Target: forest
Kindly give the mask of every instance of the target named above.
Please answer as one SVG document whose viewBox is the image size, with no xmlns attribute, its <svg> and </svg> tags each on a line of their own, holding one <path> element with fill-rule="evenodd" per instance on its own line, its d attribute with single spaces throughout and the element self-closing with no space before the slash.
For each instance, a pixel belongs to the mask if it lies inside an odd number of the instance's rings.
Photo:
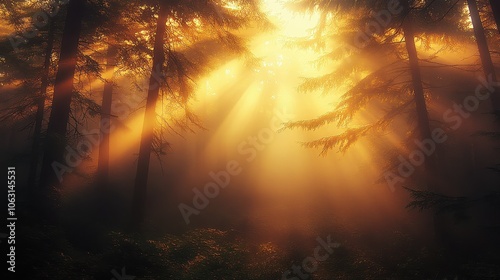
<svg viewBox="0 0 500 280">
<path fill-rule="evenodd" d="M 500 0 L 0 0 L 0 157 L 2 180 L 0 250 L 4 264 L 1 279 L 94 279 L 251 280 L 500 279 L 500 80 Z"/>
</svg>

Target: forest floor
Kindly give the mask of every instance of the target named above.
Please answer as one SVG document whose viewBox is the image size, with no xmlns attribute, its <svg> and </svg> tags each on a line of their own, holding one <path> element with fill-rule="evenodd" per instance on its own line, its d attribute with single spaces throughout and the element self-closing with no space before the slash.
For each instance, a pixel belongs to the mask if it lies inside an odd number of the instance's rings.
<svg viewBox="0 0 500 280">
<path fill-rule="evenodd" d="M 257 279 L 261 280 L 286 279 L 455 279 L 500 279 L 500 264 L 479 259 L 463 261 L 459 264 L 446 259 L 439 248 L 422 247 L 405 235 L 398 233 L 388 237 L 387 244 L 382 244 L 385 249 L 360 248 L 354 245 L 355 240 L 343 240 L 328 250 L 323 249 L 295 250 L 300 244 L 290 244 L 284 248 L 271 242 L 257 243 L 244 239 L 235 231 L 226 231 L 210 228 L 197 229 L 178 235 L 159 235 L 149 238 L 143 235 L 131 234 L 94 227 L 80 228 L 69 226 L 47 226 L 39 224 L 19 228 L 22 238 L 18 240 L 20 251 L 18 273 L 29 275 L 31 279 L 168 279 L 189 280 L 214 279 L 224 280 L 235 279 Z M 299 266 L 300 272 L 293 272 L 293 265 Z M 316 254 L 319 260 L 315 261 L 311 259 Z"/>
</svg>

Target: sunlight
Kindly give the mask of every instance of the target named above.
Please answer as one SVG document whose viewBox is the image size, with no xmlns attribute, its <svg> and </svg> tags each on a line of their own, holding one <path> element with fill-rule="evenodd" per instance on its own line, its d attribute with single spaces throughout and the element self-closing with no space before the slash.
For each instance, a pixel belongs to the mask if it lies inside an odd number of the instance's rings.
<svg viewBox="0 0 500 280">
<path fill-rule="evenodd" d="M 113 125 L 110 134 L 110 144 L 111 148 L 109 157 L 111 162 L 120 162 L 133 156 L 137 153 L 143 126 L 143 114 L 137 114 L 132 117 L 125 120 L 115 119 L 112 121 Z M 99 153 L 99 147 L 93 146 L 91 156 L 92 160 L 84 163 L 82 167 L 86 170 L 96 170 Z"/>
<path fill-rule="evenodd" d="M 110 142 L 113 148 L 109 158 L 118 162 L 123 155 L 129 155 L 134 153 L 140 142 L 140 137 L 142 132 L 143 122 L 143 113 L 134 116 L 128 119 L 122 123 L 121 121 L 117 120 L 116 125 L 117 129 L 113 131 L 110 138 Z"/>
<path fill-rule="evenodd" d="M 311 14 L 305 14 L 292 11 L 285 5 L 291 1 L 281 0 L 262 0 L 262 9 L 269 17 L 272 22 L 280 27 L 280 36 L 295 37 L 303 37 L 310 36 L 313 28 L 318 24 L 320 17 L 320 13 L 316 11 Z"/>
<path fill-rule="evenodd" d="M 120 279 L 500 279 L 498 230 L 500 153 L 495 112 L 500 112 L 494 71 L 500 67 L 499 34 L 491 27 L 500 25 L 500 1 L 447 1 L 423 0 L 405 1 L 257 0 L 153 1 L 20 0 L 0 2 L 0 35 L 2 39 L 0 59 L 0 157 L 7 168 L 8 224 L 6 233 L 0 232 L 0 241 L 8 241 L 8 270 L 43 279 Z"/>
<path fill-rule="evenodd" d="M 241 10 L 241 8 L 238 4 L 237 2 L 233 1 L 227 1 L 223 7 L 228 8 L 226 9 L 237 11 Z"/>
<path fill-rule="evenodd" d="M 223 154 L 228 155 L 234 154 L 239 143 L 253 134 L 249 129 L 265 129 L 270 122 L 262 117 L 266 114 L 270 114 L 277 110 L 290 112 L 297 119 L 314 117 L 319 113 L 331 110 L 338 96 L 323 96 L 315 93 L 305 96 L 296 93 L 298 85 L 302 82 L 302 77 L 314 76 L 318 73 L 326 73 L 329 69 L 318 69 L 313 63 L 321 53 L 292 46 L 287 46 L 287 42 L 294 37 L 305 37 L 310 36 L 319 19 L 319 14 L 306 15 L 293 12 L 286 7 L 286 1 L 262 1 L 262 9 L 274 22 L 276 29 L 268 32 L 254 35 L 249 44 L 253 54 L 259 59 L 259 63 L 249 68 L 242 59 L 232 61 L 209 73 L 202 79 L 203 83 L 196 96 L 195 110 L 205 118 L 223 118 L 215 123 L 210 123 L 209 129 L 215 129 L 205 149 L 205 156 L 208 162 L 213 162 Z M 303 150 L 295 140 L 284 144 L 285 139 L 276 135 L 277 139 L 281 139 L 267 149 L 262 157 L 266 159 L 269 165 L 276 165 L 283 153 L 291 149 L 298 149 L 298 158 L 300 154 L 317 156 L 317 151 Z M 291 139 L 299 139 L 305 133 L 299 131 L 286 133 Z M 216 116 L 225 111 L 225 116 Z"/>
<path fill-rule="evenodd" d="M 467 29 L 472 30 L 474 28 L 471 17 L 470 18 L 470 12 L 469 7 L 468 5 L 464 5 L 463 12 L 467 15 L 469 15 L 466 19 L 465 21 L 465 25 Z"/>
</svg>

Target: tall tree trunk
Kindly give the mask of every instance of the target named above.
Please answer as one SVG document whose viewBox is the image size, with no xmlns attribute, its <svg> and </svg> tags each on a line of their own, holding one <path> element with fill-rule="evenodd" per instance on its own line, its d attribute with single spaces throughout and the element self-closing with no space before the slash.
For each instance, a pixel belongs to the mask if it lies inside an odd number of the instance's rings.
<svg viewBox="0 0 500 280">
<path fill-rule="evenodd" d="M 152 149 L 154 133 L 154 129 L 156 122 L 156 112 L 155 110 L 159 93 L 160 85 L 158 79 L 158 69 L 162 69 L 165 63 L 164 40 L 168 15 L 168 5 L 161 3 L 157 24 L 153 54 L 153 62 L 149 82 L 148 94 L 146 104 L 138 161 L 137 172 L 134 187 L 134 193 L 132 209 L 132 226 L 134 230 L 139 230 L 143 220 L 144 216 L 146 200 L 150 157 Z"/>
<path fill-rule="evenodd" d="M 108 182 L 109 170 L 110 136 L 110 129 L 111 116 L 112 98 L 114 82 L 113 81 L 114 72 L 116 61 L 117 47 L 109 42 L 106 57 L 106 70 L 105 83 L 103 93 L 101 112 L 101 137 L 100 141 L 98 162 L 97 177 L 98 182 L 104 186 L 106 186 Z"/>
<path fill-rule="evenodd" d="M 494 65 L 492 61 L 483 26 L 481 20 L 479 12 L 477 6 L 476 0 L 467 0 L 468 6 L 470 13 L 471 19 L 473 26 L 474 33 L 478 47 L 479 52 L 484 73 L 487 80 L 492 79 L 490 80 L 497 81 L 496 76 Z M 494 112 L 500 111 L 500 99 L 497 92 L 491 94 L 491 100 Z"/>
<path fill-rule="evenodd" d="M 414 39 L 414 34 L 412 22 L 408 0 L 401 1 L 406 12 L 407 16 L 404 20 L 403 25 L 403 29 L 405 40 L 405 44 L 408 56 L 414 94 L 414 98 L 416 106 L 417 119 L 418 123 L 418 127 L 421 139 L 432 139 L 431 130 L 430 130 L 428 113 L 426 105 L 425 97 L 422 80 L 417 51 Z M 435 157 L 431 155 L 425 162 L 425 167 L 427 175 L 427 184 L 430 185 L 434 178 L 432 174 L 435 170 Z M 435 186 L 427 186 L 431 188 L 437 188 Z"/>
<path fill-rule="evenodd" d="M 69 117 L 71 101 L 73 94 L 73 82 L 77 61 L 78 47 L 85 4 L 85 0 L 69 0 L 64 30 L 62 38 L 59 62 L 55 81 L 51 112 L 49 119 L 41 172 L 40 183 L 40 190 L 43 196 L 41 199 L 54 199 L 53 195 L 55 195 L 53 188 L 57 186 L 62 174 L 56 172 L 53 166 L 56 162 L 67 165 L 64 161 L 65 139 Z"/>
<path fill-rule="evenodd" d="M 405 44 L 409 59 L 410 70 L 412 78 L 412 84 L 414 92 L 414 100 L 415 98 L 418 125 L 421 139 L 432 139 L 427 108 L 425 98 L 418 56 L 414 38 L 415 36 L 412 24 L 412 17 L 409 2 L 411 0 L 403 0 L 402 3 L 406 16 L 403 23 L 403 29 L 405 40 Z M 435 152 L 425 160 L 425 176 L 428 191 L 440 193 L 440 186 L 438 178 L 438 165 L 436 161 Z M 444 223 L 445 217 L 434 212 L 432 217 L 433 231 L 437 242 L 446 248 L 450 248 L 450 245 L 448 241 L 448 229 L 446 228 Z"/>
<path fill-rule="evenodd" d="M 49 25 L 46 50 L 45 48 L 43 71 L 41 81 L 40 95 L 37 99 L 37 110 L 35 118 L 35 123 L 33 139 L 28 182 L 28 186 L 31 188 L 35 188 L 37 177 L 40 157 L 41 139 L 41 133 L 45 109 L 46 94 L 49 83 L 49 77 L 54 41 L 54 34 L 55 22 L 52 18 Z"/>
<path fill-rule="evenodd" d="M 497 27 L 498 32 L 500 33 L 500 1 L 496 0 L 489 0 L 490 4 L 494 17 Z"/>
</svg>

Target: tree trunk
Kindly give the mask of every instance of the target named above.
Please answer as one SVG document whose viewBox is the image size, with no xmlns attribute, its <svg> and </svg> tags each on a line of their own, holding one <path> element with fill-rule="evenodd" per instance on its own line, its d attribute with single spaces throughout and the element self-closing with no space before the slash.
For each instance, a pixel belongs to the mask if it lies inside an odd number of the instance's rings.
<svg viewBox="0 0 500 280">
<path fill-rule="evenodd" d="M 497 28 L 497 29 L 500 34 L 500 1 L 496 0 L 489 0 L 491 8 L 493 13 Z"/>
<path fill-rule="evenodd" d="M 132 226 L 134 230 L 139 230 L 144 218 L 146 199 L 150 157 L 152 150 L 155 122 L 156 124 L 156 113 L 155 109 L 159 93 L 160 85 L 158 69 L 162 69 L 165 61 L 164 44 L 164 39 L 166 28 L 166 23 L 168 16 L 168 8 L 165 4 L 161 4 L 157 24 L 153 54 L 153 62 L 149 82 L 148 94 L 146 104 L 138 161 L 137 172 L 134 187 L 134 193 L 132 209 Z"/>
<path fill-rule="evenodd" d="M 429 124 L 429 119 L 426 104 L 419 62 L 418 55 L 414 39 L 414 32 L 412 24 L 412 19 L 410 6 L 408 0 L 403 0 L 402 4 L 407 15 L 404 20 L 403 25 L 403 30 L 405 39 L 405 43 L 408 55 L 414 93 L 419 131 L 421 139 L 432 139 L 431 130 Z M 426 158 L 424 165 L 425 171 L 425 178 L 427 186 L 427 190 L 433 192 L 440 192 L 440 186 L 438 178 L 438 165 L 436 161 L 435 153 Z M 450 247 L 448 241 L 448 230 L 445 226 L 444 221 L 445 217 L 434 212 L 432 217 L 433 231 L 437 242 L 448 249 Z"/>
<path fill-rule="evenodd" d="M 426 105 L 424 90 L 423 88 L 418 56 L 414 39 L 414 33 L 410 13 L 405 19 L 403 23 L 403 29 L 405 40 L 405 44 L 408 56 L 414 94 L 414 98 L 416 106 L 417 119 L 418 123 L 418 127 L 421 139 L 432 139 L 430 130 L 428 113 Z M 435 171 L 436 166 L 434 162 L 435 157 L 431 155 L 425 161 L 425 170 L 427 174 L 427 184 L 430 185 L 434 178 L 431 174 Z M 406 12 L 410 12 L 408 0 L 401 1 Z M 429 189 L 433 189 L 437 186 L 427 186 Z"/>
<path fill-rule="evenodd" d="M 43 70 L 41 81 L 40 95 L 37 99 L 37 110 L 35 118 L 35 123 L 33 139 L 29 173 L 28 182 L 28 186 L 31 188 L 35 188 L 38 172 L 39 162 L 40 158 L 41 138 L 41 132 L 42 128 L 45 109 L 46 94 L 49 83 L 49 77 L 51 62 L 51 58 L 53 50 L 54 40 L 54 35 L 55 21 L 51 19 L 49 25 L 47 41 L 47 45 L 45 50 Z"/>
<path fill-rule="evenodd" d="M 116 61 L 117 49 L 113 44 L 109 43 L 106 58 L 106 74 L 105 79 L 106 79 L 104 87 L 101 111 L 101 121 L 100 126 L 101 136 L 99 149 L 99 153 L 97 175 L 97 180 L 102 186 L 106 186 L 108 182 L 109 170 L 110 137 L 111 108 L 112 104 L 113 84 L 113 78 Z"/>
<path fill-rule="evenodd" d="M 55 192 L 53 190 L 62 178 L 62 173 L 56 173 L 56 169 L 52 165 L 56 162 L 67 166 L 69 164 L 64 161 L 65 139 L 69 117 L 71 101 L 73 94 L 73 81 L 77 62 L 78 46 L 80 36 L 82 19 L 84 11 L 84 0 L 70 0 L 68 7 L 62 39 L 58 68 L 55 81 L 51 112 L 49 119 L 40 179 L 40 190 L 43 196 L 41 199 L 54 199 Z"/>
<path fill-rule="evenodd" d="M 479 12 L 477 6 L 476 0 L 467 0 L 468 6 L 470 13 L 471 19 L 473 26 L 474 33 L 478 47 L 479 52 L 484 73 L 487 80 L 490 80 L 497 81 L 496 76 L 494 65 L 492 61 L 483 26 L 481 21 Z M 500 99 L 497 92 L 491 94 L 491 100 L 494 112 L 500 111 Z"/>
</svg>

